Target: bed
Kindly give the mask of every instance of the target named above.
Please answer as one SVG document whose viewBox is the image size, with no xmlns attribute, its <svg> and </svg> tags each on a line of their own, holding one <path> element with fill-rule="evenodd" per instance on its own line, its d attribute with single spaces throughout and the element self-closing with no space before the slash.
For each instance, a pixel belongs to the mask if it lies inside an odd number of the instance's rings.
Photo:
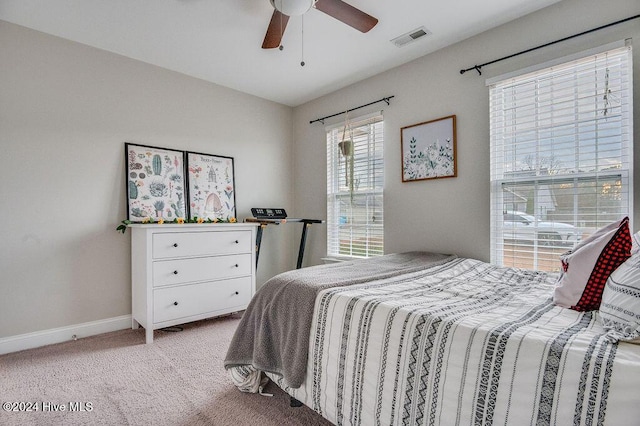
<svg viewBox="0 0 640 426">
<path fill-rule="evenodd" d="M 640 345 L 610 342 L 601 324 L 598 311 L 581 312 L 556 306 L 552 300 L 556 274 L 497 266 L 477 260 L 430 253 L 412 252 L 288 271 L 268 281 L 255 296 L 242 319 L 224 362 L 239 390 L 259 392 L 268 376 L 288 393 L 336 425 L 389 425 L 398 424 L 447 425 L 452 424 L 567 425 L 574 424 L 637 425 L 640 421 Z"/>
</svg>

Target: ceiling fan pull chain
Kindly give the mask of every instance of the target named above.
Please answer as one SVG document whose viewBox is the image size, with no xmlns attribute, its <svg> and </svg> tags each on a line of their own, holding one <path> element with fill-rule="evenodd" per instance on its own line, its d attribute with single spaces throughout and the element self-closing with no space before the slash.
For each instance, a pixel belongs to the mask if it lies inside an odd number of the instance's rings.
<svg viewBox="0 0 640 426">
<path fill-rule="evenodd" d="M 302 45 L 301 52 L 301 61 L 300 65 L 303 67 L 305 66 L 304 57 L 304 13 L 301 18 L 302 18 L 302 22 L 301 29 L 302 27 L 301 47 Z"/>
<path fill-rule="evenodd" d="M 282 45 L 283 33 L 283 27 L 282 22 L 283 16 L 281 12 L 279 18 L 280 22 L 280 42 L 279 49 L 281 52 L 284 48 L 283 43 Z M 282 9 L 282 0 L 280 2 L 280 9 Z"/>
</svg>

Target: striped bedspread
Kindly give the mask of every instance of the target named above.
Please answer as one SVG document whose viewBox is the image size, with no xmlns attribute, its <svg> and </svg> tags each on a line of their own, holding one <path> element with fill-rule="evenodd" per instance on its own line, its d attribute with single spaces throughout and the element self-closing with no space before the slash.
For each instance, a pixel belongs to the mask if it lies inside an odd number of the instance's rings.
<svg viewBox="0 0 640 426">
<path fill-rule="evenodd" d="M 269 374 L 286 391 L 334 423 L 340 425 L 388 425 L 399 424 L 422 425 L 640 425 L 640 346 L 624 343 L 617 345 L 608 342 L 595 312 L 582 313 L 554 306 L 551 297 L 556 275 L 496 266 L 470 259 L 456 259 L 443 265 L 363 285 L 327 289 L 318 294 L 313 315 L 307 374 L 301 388 L 289 389 L 277 375 Z"/>
</svg>

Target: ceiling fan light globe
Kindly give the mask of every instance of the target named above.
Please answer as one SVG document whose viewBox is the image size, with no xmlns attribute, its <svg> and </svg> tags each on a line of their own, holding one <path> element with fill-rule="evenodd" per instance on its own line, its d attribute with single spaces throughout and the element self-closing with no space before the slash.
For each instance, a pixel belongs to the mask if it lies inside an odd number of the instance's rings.
<svg viewBox="0 0 640 426">
<path fill-rule="evenodd" d="M 315 2 L 314 0 L 270 0 L 270 2 L 274 8 L 283 14 L 289 16 L 297 16 L 302 15 L 308 11 L 312 8 Z"/>
</svg>

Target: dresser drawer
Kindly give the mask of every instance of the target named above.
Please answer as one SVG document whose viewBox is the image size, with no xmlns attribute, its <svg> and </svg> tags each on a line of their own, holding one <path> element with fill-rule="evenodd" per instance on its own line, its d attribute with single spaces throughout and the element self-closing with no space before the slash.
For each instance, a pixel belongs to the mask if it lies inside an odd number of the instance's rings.
<svg viewBox="0 0 640 426">
<path fill-rule="evenodd" d="M 251 277 L 243 277 L 223 281 L 209 282 L 173 287 L 155 289 L 153 293 L 153 322 L 158 323 L 223 310 L 229 310 L 236 307 L 240 310 L 245 309 L 251 298 Z"/>
<path fill-rule="evenodd" d="M 251 275 L 252 269 L 252 256 L 249 254 L 228 255 L 211 257 L 191 258 L 157 261 L 153 262 L 153 286 L 157 287 L 176 284 L 200 281 L 209 281 Z"/>
<path fill-rule="evenodd" d="M 153 258 L 157 259 L 228 254 L 245 253 L 251 252 L 253 245 L 251 231 L 212 231 L 210 232 L 183 232 L 155 233 L 153 236 Z"/>
</svg>

